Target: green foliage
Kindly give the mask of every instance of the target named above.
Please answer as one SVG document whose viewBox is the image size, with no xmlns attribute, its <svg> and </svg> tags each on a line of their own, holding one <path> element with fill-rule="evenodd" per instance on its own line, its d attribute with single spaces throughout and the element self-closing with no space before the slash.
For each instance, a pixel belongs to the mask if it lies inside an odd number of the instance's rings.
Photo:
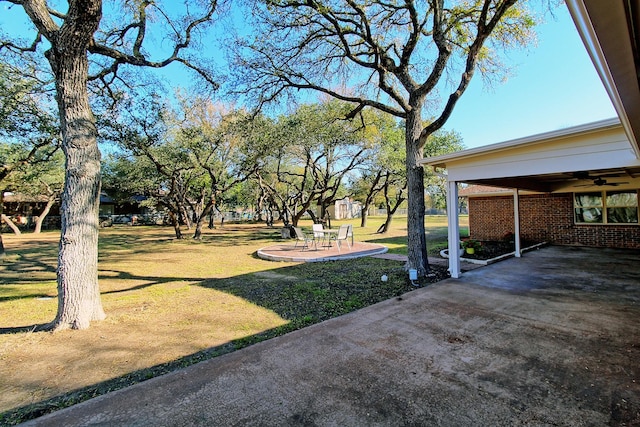
<svg viewBox="0 0 640 427">
<path fill-rule="evenodd" d="M 347 194 L 345 185 L 367 161 L 372 154 L 375 142 L 366 117 L 358 117 L 358 120 L 346 119 L 350 111 L 348 104 L 335 101 L 303 105 L 291 114 L 279 117 L 275 124 L 271 149 L 264 158 L 262 167 L 257 170 L 260 188 L 271 205 L 279 211 L 281 216 L 291 217 L 294 223 L 313 205 L 319 205 L 323 211 L 336 200 L 342 198 Z"/>
<path fill-rule="evenodd" d="M 55 117 L 45 94 L 41 93 L 36 80 L 22 75 L 21 71 L 7 64 L 0 63 L 0 179 L 2 191 L 8 190 L 35 195 L 60 193 L 64 178 L 62 154 L 57 150 L 59 142 L 59 131 Z"/>
<path fill-rule="evenodd" d="M 7 63 L 0 62 L 0 137 L 7 142 L 20 143 L 28 147 L 43 141 L 54 141 L 58 139 L 58 121 L 55 115 L 56 113 L 55 104 L 41 86 L 40 82 L 34 78 L 28 76 L 28 70 L 18 68 Z"/>
<path fill-rule="evenodd" d="M 479 241 L 474 239 L 468 238 L 461 240 L 461 244 L 462 248 L 467 249 L 472 249 L 476 251 L 480 251 L 482 248 L 482 243 Z"/>
<path fill-rule="evenodd" d="M 431 157 L 460 151 L 465 148 L 462 138 L 457 132 L 440 130 L 429 137 L 424 148 L 424 153 L 425 157 Z M 425 170 L 425 188 L 430 197 L 431 208 L 446 209 L 446 178 L 435 173 L 432 169 Z"/>
<path fill-rule="evenodd" d="M 180 96 L 178 106 L 170 108 L 156 95 L 151 94 L 144 108 L 136 108 L 135 103 L 121 110 L 115 121 L 109 124 L 107 135 L 109 139 L 119 144 L 123 151 L 108 158 L 105 164 L 105 189 L 121 201 L 136 195 L 146 195 L 148 204 L 155 203 L 170 211 L 177 220 L 176 226 L 190 222 L 194 216 L 199 227 L 211 212 L 224 206 L 226 200 L 238 198 L 241 184 L 251 176 L 259 165 L 262 143 L 255 150 L 252 145 L 266 122 L 250 116 L 244 111 L 228 111 L 225 107 L 201 98 Z M 197 227 L 194 237 L 199 238 Z"/>
</svg>

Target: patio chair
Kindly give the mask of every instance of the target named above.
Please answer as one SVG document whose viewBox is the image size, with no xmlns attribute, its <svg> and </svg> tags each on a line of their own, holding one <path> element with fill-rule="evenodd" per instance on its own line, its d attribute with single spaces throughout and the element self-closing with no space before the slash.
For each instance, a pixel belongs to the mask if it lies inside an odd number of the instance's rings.
<svg viewBox="0 0 640 427">
<path fill-rule="evenodd" d="M 306 249 L 310 249 L 309 244 L 309 243 L 313 243 L 316 247 L 317 250 L 317 244 L 314 238 L 312 237 L 307 236 L 299 227 L 293 227 L 294 230 L 296 235 L 296 243 L 294 247 L 294 249 L 296 249 L 298 244 L 302 241 L 302 248 L 303 252 Z"/>
<path fill-rule="evenodd" d="M 315 239 L 324 239 L 325 235 L 323 225 L 321 224 L 314 224 L 312 225 L 313 235 Z"/>
<path fill-rule="evenodd" d="M 341 225 L 339 229 L 336 238 L 336 242 L 338 247 L 339 253 L 341 250 L 341 242 L 344 241 L 346 242 L 349 248 L 349 250 L 351 250 L 351 246 L 349 242 L 349 237 L 348 233 L 351 226 L 349 225 Z"/>
<path fill-rule="evenodd" d="M 347 237 L 349 237 L 351 241 L 351 247 L 353 247 L 354 243 L 353 225 L 348 225 L 348 228 Z"/>
</svg>

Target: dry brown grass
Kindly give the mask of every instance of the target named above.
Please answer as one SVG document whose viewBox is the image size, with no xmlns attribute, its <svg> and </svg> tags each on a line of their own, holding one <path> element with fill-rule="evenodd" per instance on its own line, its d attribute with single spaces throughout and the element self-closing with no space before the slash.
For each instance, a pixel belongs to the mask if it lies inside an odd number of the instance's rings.
<svg viewBox="0 0 640 427">
<path fill-rule="evenodd" d="M 231 227 L 219 232 L 211 231 L 202 242 L 172 241 L 169 229 L 123 227 L 103 230 L 108 247 L 101 248 L 100 269 L 100 283 L 104 308 L 109 315 L 105 321 L 92 324 L 89 330 L 52 333 L 0 333 L 0 412 L 42 400 L 58 394 L 124 375 L 130 372 L 169 362 L 199 351 L 285 324 L 285 320 L 275 313 L 234 295 L 199 285 L 203 280 L 223 279 L 235 275 L 275 269 L 279 265 L 255 259 L 251 255 L 265 240 L 257 240 L 252 244 L 232 244 L 233 239 L 223 237 L 232 232 Z M 6 331 L 52 320 L 56 313 L 55 252 L 58 236 L 54 232 L 41 235 L 5 236 L 5 244 L 10 255 L 0 270 L 2 281 L 12 283 L 10 290 L 3 286 L 0 301 L 0 326 Z M 223 247 L 214 245 L 218 235 Z M 54 252 L 40 257 L 37 252 Z"/>
<path fill-rule="evenodd" d="M 7 416 L 14 408 L 29 406 L 78 389 L 89 388 L 81 397 L 72 397 L 45 404 L 41 411 L 50 411 L 52 406 L 65 405 L 242 346 L 228 343 L 250 342 L 265 331 L 294 329 L 391 296 L 407 290 L 400 271 L 395 284 L 389 283 L 388 294 L 379 294 L 331 293 L 327 286 L 304 276 L 308 269 L 310 276 L 319 274 L 310 270 L 322 268 L 321 276 L 331 281 L 331 269 L 348 269 L 350 274 L 380 276 L 379 268 L 389 272 L 391 268 L 402 269 L 395 262 L 380 260 L 358 267 L 349 264 L 335 263 L 331 266 L 299 268 L 293 263 L 275 263 L 255 258 L 255 251 L 280 239 L 280 229 L 246 224 L 207 230 L 202 241 L 174 241 L 170 228 L 122 226 L 101 230 L 99 271 L 102 299 L 107 319 L 93 324 L 89 330 L 46 333 L 25 332 L 25 327 L 50 321 L 54 318 L 57 306 L 55 277 L 58 233 L 49 232 L 39 235 L 3 236 L 8 255 L 0 267 L 0 415 L 0 424 L 22 419 L 20 414 Z M 386 241 L 394 251 L 401 251 L 406 230 L 402 218 L 383 239 L 373 233 L 381 221 L 371 220 L 368 229 L 356 229 L 359 240 Z M 331 301 L 320 312 L 310 307 L 299 310 L 281 305 L 283 300 L 300 301 L 300 294 Z M 335 278 L 333 288 L 346 288 Z M 24 409 L 33 416 L 41 409 Z"/>
</svg>

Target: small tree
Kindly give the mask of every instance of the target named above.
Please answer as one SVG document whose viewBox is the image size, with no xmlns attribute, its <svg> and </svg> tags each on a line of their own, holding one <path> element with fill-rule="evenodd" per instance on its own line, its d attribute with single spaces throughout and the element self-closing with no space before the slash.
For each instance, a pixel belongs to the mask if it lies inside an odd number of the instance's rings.
<svg viewBox="0 0 640 427">
<path fill-rule="evenodd" d="M 46 160 L 30 162 L 17 170 L 13 173 L 10 180 L 12 183 L 10 190 L 36 198 L 41 197 L 46 197 L 45 205 L 43 209 L 36 217 L 35 222 L 34 233 L 36 234 L 41 232 L 43 222 L 54 204 L 60 200 L 60 196 L 62 192 L 64 180 L 64 160 L 61 152 L 57 151 L 51 155 L 46 157 Z"/>
<path fill-rule="evenodd" d="M 370 147 L 365 128 L 359 120 L 343 120 L 345 104 L 334 101 L 319 104 L 301 106 L 292 115 L 280 117 L 276 125 L 278 133 L 273 136 L 280 143 L 275 143 L 270 155 L 270 159 L 258 170 L 261 187 L 270 193 L 273 200 L 278 199 L 282 206 L 282 210 L 291 214 L 291 221 L 295 227 L 306 212 L 315 217 L 312 206 L 320 206 L 319 216 L 324 218 L 327 207 L 343 196 L 344 186 L 348 178 L 369 155 Z"/>
<path fill-rule="evenodd" d="M 462 138 L 457 132 L 440 130 L 432 135 L 425 146 L 424 152 L 426 157 L 437 156 L 463 150 L 465 147 Z M 425 187 L 428 193 L 431 197 L 436 207 L 443 208 L 446 206 L 446 185 L 447 181 L 445 177 L 438 175 L 431 170 L 425 171 Z"/>
<path fill-rule="evenodd" d="M 396 122 L 393 117 L 384 113 L 373 114 L 375 119 L 370 127 L 375 135 L 373 153 L 362 172 L 357 182 L 357 186 L 360 198 L 363 204 L 363 209 L 361 219 L 361 226 L 365 227 L 369 208 L 376 198 L 383 196 L 387 209 L 387 219 L 378 232 L 386 232 L 391 222 L 391 218 L 397 209 L 406 199 L 406 175 L 404 169 L 405 150 L 404 145 L 404 130 L 401 125 Z M 395 203 L 391 201 L 395 196 Z"/>
<path fill-rule="evenodd" d="M 217 207 L 219 202 L 225 199 L 230 191 L 253 175 L 258 166 L 248 147 L 253 136 L 253 127 L 257 120 L 241 111 L 227 112 L 225 108 L 211 104 L 205 100 L 189 100 L 188 104 L 198 106 L 189 111 L 181 128 L 175 137 L 188 152 L 195 169 L 202 172 L 202 177 L 191 184 L 191 197 L 187 197 L 187 204 L 191 199 L 197 202 L 190 206 L 194 216 L 195 227 L 193 239 L 200 239 L 205 220 Z M 181 107 L 186 112 L 186 104 Z"/>
</svg>

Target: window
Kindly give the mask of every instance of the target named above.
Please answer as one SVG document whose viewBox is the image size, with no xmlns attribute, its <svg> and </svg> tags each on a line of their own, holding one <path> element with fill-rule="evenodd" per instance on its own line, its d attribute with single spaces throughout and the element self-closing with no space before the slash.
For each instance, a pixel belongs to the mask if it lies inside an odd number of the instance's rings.
<svg viewBox="0 0 640 427">
<path fill-rule="evenodd" d="M 601 193 L 583 193 L 581 194 L 575 194 L 575 217 L 577 223 L 603 223 L 603 198 Z"/>
<path fill-rule="evenodd" d="M 636 192 L 607 192 L 606 203 L 607 208 L 606 213 L 608 223 L 638 223 L 638 198 Z"/>
<path fill-rule="evenodd" d="M 574 194 L 575 223 L 592 224 L 638 224 L 638 195 L 636 191 L 607 191 L 602 192 L 578 193 Z"/>
</svg>

